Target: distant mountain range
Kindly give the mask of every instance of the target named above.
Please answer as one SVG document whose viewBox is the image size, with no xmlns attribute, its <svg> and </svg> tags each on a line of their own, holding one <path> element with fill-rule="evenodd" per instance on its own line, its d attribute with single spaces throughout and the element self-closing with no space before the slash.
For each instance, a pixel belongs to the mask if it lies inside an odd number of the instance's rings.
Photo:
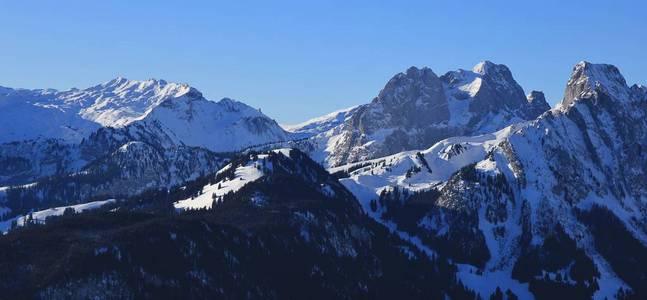
<svg viewBox="0 0 647 300">
<path fill-rule="evenodd" d="M 258 111 L 242 103 L 226 98 L 216 103 L 205 99 L 199 91 L 186 84 L 171 83 L 153 79 L 144 81 L 128 80 L 124 78 L 117 78 L 102 84 L 82 90 L 74 89 L 66 91 L 47 90 L 32 90 L 0 88 L 0 104 L 2 108 L 0 125 L 5 129 L 0 134 L 0 142 L 8 142 L 39 139 L 59 139 L 66 142 L 79 142 L 101 127 L 128 128 L 138 124 L 153 128 L 175 144 L 203 147 L 216 152 L 237 151 L 252 145 L 289 139 L 288 135 L 273 121 Z"/>
<path fill-rule="evenodd" d="M 485 61 L 468 70 L 452 71 L 438 77 L 431 69 L 413 67 L 394 76 L 371 102 L 283 128 L 256 109 L 228 98 L 214 103 L 190 86 L 157 80 L 135 81 L 118 78 L 89 89 L 64 91 L 0 89 L 0 145 L 0 229 L 10 232 L 0 239 L 0 289 L 13 298 L 109 297 L 124 298 L 186 297 L 191 298 L 409 298 L 576 299 L 642 299 L 647 297 L 647 142 L 647 87 L 628 84 L 615 66 L 580 62 L 574 67 L 561 102 L 551 109 L 540 91 L 524 92 L 506 66 Z M 52 248 L 43 255 L 34 249 Z"/>
</svg>

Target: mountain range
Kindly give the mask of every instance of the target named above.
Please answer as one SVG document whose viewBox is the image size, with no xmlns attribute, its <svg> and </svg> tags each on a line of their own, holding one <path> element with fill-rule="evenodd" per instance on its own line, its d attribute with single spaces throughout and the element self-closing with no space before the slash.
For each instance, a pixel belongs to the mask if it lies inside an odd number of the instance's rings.
<svg viewBox="0 0 647 300">
<path fill-rule="evenodd" d="M 471 135 L 491 132 L 517 122 L 533 119 L 550 108 L 541 92 L 533 91 L 527 96 L 512 76 L 510 70 L 505 66 L 486 61 L 476 65 L 471 71 L 465 70 L 451 71 L 439 77 L 430 69 L 412 67 L 403 73 L 396 74 L 370 103 L 342 111 L 289 128 L 294 132 L 313 136 L 300 146 L 316 160 L 330 167 L 384 156 L 407 150 L 426 148 L 443 139 L 453 136 Z"/>
<path fill-rule="evenodd" d="M 158 80 L 137 81 L 120 78 L 80 91 L 0 89 L 0 147 L 0 211 L 0 229 L 7 232 L 0 240 L 0 288 L 13 298 L 62 298 L 66 296 L 110 298 L 218 297 L 231 298 L 358 298 L 543 299 L 559 297 L 573 299 L 641 299 L 647 296 L 647 168 L 647 87 L 627 84 L 619 70 L 611 65 L 580 62 L 574 66 L 561 102 L 551 109 L 541 91 L 524 92 L 505 65 L 483 61 L 470 70 L 449 71 L 440 77 L 430 69 L 412 67 L 394 76 L 371 102 L 283 128 L 258 110 L 227 98 L 214 103 L 191 86 Z M 38 250 L 45 247 L 53 250 L 39 255 Z"/>
</svg>

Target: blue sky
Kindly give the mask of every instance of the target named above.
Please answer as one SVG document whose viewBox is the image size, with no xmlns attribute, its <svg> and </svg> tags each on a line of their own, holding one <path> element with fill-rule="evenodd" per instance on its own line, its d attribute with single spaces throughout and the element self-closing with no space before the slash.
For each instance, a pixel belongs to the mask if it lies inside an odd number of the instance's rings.
<svg viewBox="0 0 647 300">
<path fill-rule="evenodd" d="M 106 1 L 4 1 L 0 10 L 0 85 L 27 88 L 82 88 L 120 76 L 132 79 L 162 78 L 170 81 L 187 82 L 199 89 L 211 100 L 230 97 L 260 108 L 281 123 L 294 123 L 338 109 L 368 102 L 377 94 L 391 76 L 411 66 L 429 66 L 439 75 L 458 68 L 468 69 L 484 59 L 506 64 L 526 91 L 543 90 L 552 104 L 559 101 L 572 66 L 580 60 L 611 63 L 619 67 L 629 83 L 647 84 L 647 4 L 643 1 L 550 1 L 386 1 Z"/>
</svg>

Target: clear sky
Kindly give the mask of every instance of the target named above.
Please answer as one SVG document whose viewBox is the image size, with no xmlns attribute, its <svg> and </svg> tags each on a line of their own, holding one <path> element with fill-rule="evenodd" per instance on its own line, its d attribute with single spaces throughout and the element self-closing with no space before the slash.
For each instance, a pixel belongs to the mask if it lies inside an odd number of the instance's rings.
<svg viewBox="0 0 647 300">
<path fill-rule="evenodd" d="M 619 67 L 629 83 L 647 83 L 647 1 L 298 1 L 84 1 L 2 1 L 0 8 L 0 85 L 12 87 L 68 89 L 72 87 L 84 88 L 120 76 L 132 79 L 160 78 L 192 84 L 211 100 L 229 97 L 246 102 L 282 123 L 294 123 L 342 108 L 369 102 L 392 75 L 411 66 L 429 66 L 439 75 L 458 68 L 468 69 L 483 59 L 506 64 L 526 91 L 543 90 L 552 105 L 560 100 L 572 66 L 581 60 L 611 63 Z"/>
</svg>

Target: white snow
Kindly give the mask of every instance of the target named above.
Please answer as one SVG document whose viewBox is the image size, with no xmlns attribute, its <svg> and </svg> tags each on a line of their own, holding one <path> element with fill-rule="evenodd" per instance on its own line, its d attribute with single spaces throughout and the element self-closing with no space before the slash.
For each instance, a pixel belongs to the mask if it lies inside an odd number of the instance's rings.
<svg viewBox="0 0 647 300">
<path fill-rule="evenodd" d="M 328 169 L 332 173 L 349 169 L 355 166 L 367 164 L 371 166 L 361 168 L 352 172 L 350 177 L 341 179 L 340 182 L 347 188 L 362 202 L 368 201 L 378 198 L 383 189 L 398 186 L 413 191 L 426 190 L 445 182 L 450 176 L 461 168 L 469 164 L 478 162 L 483 160 L 488 152 L 506 138 L 514 128 L 510 126 L 495 133 L 471 137 L 454 137 L 439 142 L 430 148 L 422 151 L 408 151 L 389 156 Z M 416 155 L 419 152 L 423 155 L 432 173 Z M 415 167 L 420 168 L 419 172 L 413 173 L 410 178 L 406 176 L 407 172 Z M 481 163 L 481 167 L 486 167 L 486 163 Z"/>
<path fill-rule="evenodd" d="M 281 154 L 287 158 L 289 158 L 292 150 L 292 148 L 279 148 L 281 149 L 276 149 L 270 150 L 273 152 L 279 154 Z"/>
<path fill-rule="evenodd" d="M 343 123 L 355 111 L 358 106 L 355 106 L 335 111 L 326 115 L 314 118 L 298 124 L 292 125 L 281 125 L 284 129 L 290 132 L 295 133 L 299 133 L 304 134 L 307 136 L 315 135 L 329 130 Z"/>
<path fill-rule="evenodd" d="M 224 179 L 214 184 L 210 184 L 203 187 L 202 191 L 197 197 L 181 200 L 174 203 L 174 207 L 179 211 L 185 210 L 202 209 L 211 209 L 214 199 L 218 200 L 223 196 L 230 192 L 236 192 L 245 185 L 261 178 L 264 174 L 260 168 L 262 168 L 262 160 L 267 158 L 267 155 L 258 155 L 258 160 L 254 161 L 249 161 L 246 165 L 236 167 L 235 174 L 235 178 L 231 180 Z M 227 165 L 220 171 L 218 173 L 232 167 L 231 165 Z M 266 167 L 271 169 L 271 164 L 268 160 Z"/>
<path fill-rule="evenodd" d="M 178 98 L 164 103 L 154 108 L 142 121 L 151 127 L 158 128 L 172 139 L 175 143 L 201 147 L 217 152 L 241 151 L 248 147 L 289 140 L 290 136 L 274 121 L 270 119 L 257 110 L 237 101 L 229 99 L 224 99 L 218 102 L 201 99 Z"/>
<path fill-rule="evenodd" d="M 487 299 L 491 294 L 495 292 L 496 288 L 500 287 L 503 293 L 507 289 L 509 289 L 521 299 L 534 299 L 534 297 L 529 290 L 529 284 L 525 283 L 521 283 L 511 278 L 511 273 L 502 271 L 488 272 L 482 272 L 470 265 L 464 264 L 458 264 L 458 277 L 467 287 L 476 291 L 483 299 Z"/>
<path fill-rule="evenodd" d="M 607 91 L 613 97 L 618 100 L 625 100 L 630 99 L 628 89 L 624 78 L 614 66 L 605 64 L 595 64 L 584 61 L 581 61 L 574 67 L 573 74 L 577 72 L 582 72 L 582 76 L 571 78 L 567 84 L 569 85 L 585 85 L 585 88 L 580 95 L 576 95 L 576 97 L 584 96 L 582 94 L 592 93 L 596 87 L 600 87 Z"/>
<path fill-rule="evenodd" d="M 149 123 L 147 129 L 155 128 L 176 143 L 202 147 L 218 152 L 238 151 L 246 147 L 273 142 L 283 141 L 293 138 L 275 122 L 264 115 L 259 111 L 242 103 L 226 98 L 218 102 L 210 101 L 202 97 L 200 92 L 186 84 L 170 83 L 163 80 L 152 79 L 143 81 L 128 80 L 121 77 L 83 90 L 73 89 L 67 91 L 45 90 L 28 90 L 3 88 L 0 96 L 0 143 L 41 138 L 55 138 L 74 143 L 79 142 L 100 127 L 121 127 L 137 122 Z"/>
<path fill-rule="evenodd" d="M 46 221 L 47 218 L 53 216 L 58 216 L 62 215 L 66 209 L 71 208 L 78 213 L 99 208 L 107 204 L 113 203 L 117 200 L 114 199 L 109 199 L 107 200 L 90 202 L 81 204 L 60 207 L 56 207 L 34 212 L 31 213 L 33 220 L 41 223 Z M 0 222 L 0 232 L 5 233 L 10 229 L 13 221 L 16 221 L 17 226 L 23 226 L 28 216 L 26 215 L 21 215 L 5 221 Z"/>
<path fill-rule="evenodd" d="M 42 90 L 10 89 L 6 87 L 0 95 L 0 125 L 4 129 L 0 135 L 0 142 L 40 138 L 60 138 L 68 141 L 77 142 L 101 126 L 118 127 L 124 126 L 143 116 L 153 107 L 158 105 L 165 100 L 182 96 L 189 92 L 192 88 L 185 84 L 169 83 L 165 81 L 152 79 L 144 81 L 128 80 L 120 77 L 102 84 L 81 90 L 75 89 L 60 91 L 50 89 Z"/>
</svg>

